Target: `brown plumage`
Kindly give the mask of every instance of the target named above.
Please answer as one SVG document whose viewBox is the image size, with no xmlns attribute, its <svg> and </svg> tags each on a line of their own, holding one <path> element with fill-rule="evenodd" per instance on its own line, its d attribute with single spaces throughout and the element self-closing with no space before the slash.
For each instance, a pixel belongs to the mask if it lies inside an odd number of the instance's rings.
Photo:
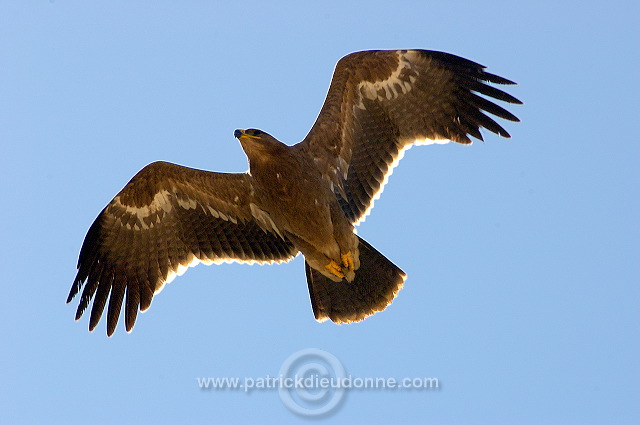
<svg viewBox="0 0 640 425">
<path fill-rule="evenodd" d="M 93 298 L 89 328 L 94 330 L 108 301 L 107 334 L 113 334 L 124 301 L 126 331 L 132 330 L 138 311 L 148 309 L 155 294 L 178 274 L 198 262 L 215 263 L 230 261 L 268 263 L 287 261 L 302 252 L 315 319 L 341 323 L 361 320 L 390 304 L 407 277 L 400 269 L 354 233 L 354 226 L 365 218 L 405 148 L 415 144 L 455 142 L 469 144 L 472 137 L 482 140 L 481 127 L 506 138 L 510 135 L 485 112 L 510 121 L 518 121 L 514 115 L 480 95 L 511 103 L 522 102 L 487 83 L 514 84 L 510 81 L 484 71 L 483 65 L 442 52 L 410 50 L 406 51 L 369 51 L 350 54 L 338 62 L 323 108 L 305 140 L 289 147 L 261 130 L 235 130 L 249 161 L 249 173 L 233 174 L 207 172 L 162 162 L 153 163 L 141 170 L 103 210 L 88 231 L 80 253 L 78 268 L 67 302 L 83 289 L 75 319 L 79 319 Z"/>
</svg>

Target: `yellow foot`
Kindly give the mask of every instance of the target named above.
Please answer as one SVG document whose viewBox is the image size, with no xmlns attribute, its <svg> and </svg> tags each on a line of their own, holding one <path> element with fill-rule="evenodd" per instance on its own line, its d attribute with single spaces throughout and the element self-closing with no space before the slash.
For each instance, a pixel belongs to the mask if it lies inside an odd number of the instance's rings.
<svg viewBox="0 0 640 425">
<path fill-rule="evenodd" d="M 333 260 L 331 260 L 331 262 L 325 266 L 329 271 L 332 274 L 340 278 L 344 278 L 345 276 L 342 272 L 342 268 Z"/>
<path fill-rule="evenodd" d="M 353 271 L 355 268 L 353 257 L 350 251 L 345 254 L 341 254 L 342 263 L 344 267 L 349 269 Z"/>
</svg>

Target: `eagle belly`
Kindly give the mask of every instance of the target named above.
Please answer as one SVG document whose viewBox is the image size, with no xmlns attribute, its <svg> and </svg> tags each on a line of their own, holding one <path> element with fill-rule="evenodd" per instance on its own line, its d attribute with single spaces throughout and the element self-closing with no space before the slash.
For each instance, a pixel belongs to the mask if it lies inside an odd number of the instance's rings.
<svg viewBox="0 0 640 425">
<path fill-rule="evenodd" d="M 269 167 L 269 175 L 255 175 L 254 194 L 256 209 L 260 211 L 258 220 L 273 226 L 294 244 L 304 256 L 309 265 L 327 277 L 336 281 L 342 280 L 341 273 L 350 281 L 359 265 L 358 239 L 354 232 L 354 228 L 344 214 L 327 181 L 311 169 L 300 167 Z M 352 259 L 351 267 L 345 263 L 345 255 Z M 327 268 L 330 263 L 339 266 L 335 268 Z"/>
</svg>

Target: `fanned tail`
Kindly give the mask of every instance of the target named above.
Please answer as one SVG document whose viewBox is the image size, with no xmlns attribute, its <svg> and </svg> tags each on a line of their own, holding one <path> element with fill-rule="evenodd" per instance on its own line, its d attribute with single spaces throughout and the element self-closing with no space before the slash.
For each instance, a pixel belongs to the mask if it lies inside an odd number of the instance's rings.
<svg viewBox="0 0 640 425">
<path fill-rule="evenodd" d="M 344 279 L 336 283 L 305 263 L 305 268 L 312 307 L 316 320 L 322 322 L 329 319 L 338 324 L 360 321 L 373 314 L 384 309 L 393 301 L 399 290 L 403 287 L 406 274 L 394 264 L 364 240 L 359 237 L 359 248 L 360 268 L 356 271 L 354 280 L 350 282 Z"/>
</svg>

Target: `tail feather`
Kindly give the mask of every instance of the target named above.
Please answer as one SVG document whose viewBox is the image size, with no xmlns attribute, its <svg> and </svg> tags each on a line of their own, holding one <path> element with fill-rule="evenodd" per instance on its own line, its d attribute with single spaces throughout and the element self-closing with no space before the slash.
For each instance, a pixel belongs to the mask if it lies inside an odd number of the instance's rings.
<svg viewBox="0 0 640 425">
<path fill-rule="evenodd" d="M 350 283 L 345 279 L 336 283 L 305 263 L 305 268 L 312 307 L 316 320 L 322 322 L 329 319 L 338 324 L 360 321 L 373 314 L 386 308 L 393 300 L 403 285 L 407 275 L 363 239 L 359 238 L 359 245 L 360 267 L 356 271 L 354 280 Z"/>
</svg>

